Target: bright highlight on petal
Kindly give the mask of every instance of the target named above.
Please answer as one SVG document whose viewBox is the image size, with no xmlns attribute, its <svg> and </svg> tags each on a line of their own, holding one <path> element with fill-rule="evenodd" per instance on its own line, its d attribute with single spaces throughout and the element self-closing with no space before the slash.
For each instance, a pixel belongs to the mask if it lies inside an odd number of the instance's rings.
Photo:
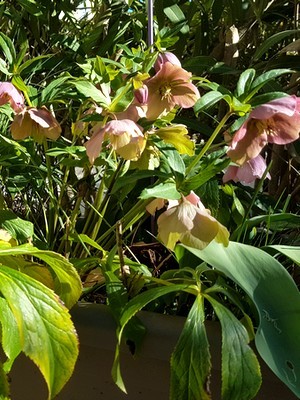
<svg viewBox="0 0 300 400">
<path fill-rule="evenodd" d="M 103 127 L 101 126 L 95 129 L 91 138 L 85 145 L 87 154 L 92 165 L 101 152 L 103 140 L 109 139 L 112 147 L 120 156 L 127 160 L 137 160 L 141 155 L 146 145 L 146 139 L 142 132 L 140 127 L 134 122 L 125 118 L 124 120 L 114 120 L 110 121 Z"/>
<path fill-rule="evenodd" d="M 229 242 L 229 231 L 213 217 L 210 214 L 209 210 L 205 209 L 198 196 L 192 193 L 188 196 L 183 198 L 175 205 L 169 208 L 159 216 L 157 221 L 158 229 L 158 237 L 166 247 L 173 250 L 178 241 L 186 245 L 201 249 L 205 248 L 211 241 L 215 239 L 227 246 Z"/>
</svg>

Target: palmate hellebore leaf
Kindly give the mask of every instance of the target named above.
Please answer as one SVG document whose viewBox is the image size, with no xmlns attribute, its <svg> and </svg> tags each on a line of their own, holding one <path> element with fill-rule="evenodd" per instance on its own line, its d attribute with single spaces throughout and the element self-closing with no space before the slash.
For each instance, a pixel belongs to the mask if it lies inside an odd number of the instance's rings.
<svg viewBox="0 0 300 400">
<path fill-rule="evenodd" d="M 211 368 L 211 360 L 208 340 L 204 323 L 205 317 L 203 299 L 203 295 L 198 295 L 187 317 L 184 327 L 171 358 L 171 376 L 170 399 L 175 400 L 210 400 L 211 397 L 206 386 L 209 381 L 209 376 Z"/>
<path fill-rule="evenodd" d="M 72 374 L 78 354 L 78 342 L 76 332 L 67 309 L 61 302 L 58 296 L 50 289 L 28 276 L 11 268 L 0 265 L 0 288 L 3 298 L 0 303 L 2 332 L 2 343 L 4 352 L 10 359 L 6 364 L 6 369 L 9 370 L 14 359 L 21 350 L 37 365 L 44 377 L 48 387 L 49 393 L 48 399 L 52 399 L 61 390 Z M 14 317 L 15 323 L 12 322 Z"/>
<path fill-rule="evenodd" d="M 259 248 L 235 242 L 230 242 L 227 248 L 212 241 L 203 251 L 183 246 L 190 252 L 218 270 L 222 272 L 240 286 L 249 296 L 255 304 L 259 314 L 259 325 L 255 337 L 256 348 L 263 359 L 273 371 L 290 389 L 296 396 L 300 396 L 300 340 L 300 293 L 291 276 L 281 264 L 271 256 Z"/>
</svg>

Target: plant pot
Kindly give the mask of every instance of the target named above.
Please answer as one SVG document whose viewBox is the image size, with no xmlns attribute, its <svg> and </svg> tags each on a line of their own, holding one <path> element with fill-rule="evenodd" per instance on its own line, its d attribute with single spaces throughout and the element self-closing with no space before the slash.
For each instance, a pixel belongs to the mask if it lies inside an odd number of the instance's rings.
<svg viewBox="0 0 300 400">
<path fill-rule="evenodd" d="M 120 391 L 111 379 L 111 372 L 116 342 L 115 323 L 108 307 L 96 304 L 80 303 L 71 311 L 80 341 L 80 353 L 73 376 L 62 391 L 55 399 L 60 400 L 120 400 L 124 399 L 129 400 L 168 400 L 170 369 L 169 360 L 182 329 L 185 318 L 140 311 L 139 317 L 147 329 L 147 334 L 143 343 L 141 353 L 133 358 L 127 346 L 123 346 L 121 353 L 121 368 L 128 395 Z M 47 388 L 40 373 L 33 363 L 24 356 L 20 356 L 15 362 L 11 376 L 11 384 L 12 400 L 47 400 Z M 261 360 L 261 365 L 263 377 L 263 385 L 256 399 L 261 400 L 293 400 L 298 399 L 270 370 Z M 211 383 L 212 398 L 215 400 L 220 399 L 220 358 L 221 344 L 219 323 L 207 323 L 207 332 L 211 348 L 213 367 Z"/>
</svg>

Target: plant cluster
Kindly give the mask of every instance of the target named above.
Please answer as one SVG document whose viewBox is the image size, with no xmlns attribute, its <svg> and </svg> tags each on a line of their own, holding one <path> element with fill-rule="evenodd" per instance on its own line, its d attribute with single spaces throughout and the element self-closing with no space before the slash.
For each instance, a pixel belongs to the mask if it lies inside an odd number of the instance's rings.
<svg viewBox="0 0 300 400">
<path fill-rule="evenodd" d="M 8 373 L 21 350 L 38 365 L 49 387 L 49 398 L 54 398 L 71 375 L 79 352 L 76 334 L 68 311 L 78 300 L 99 297 L 110 306 L 118 325 L 116 356 L 111 374 L 120 388 L 126 390 L 120 371 L 119 347 L 124 336 L 136 345 L 137 352 L 144 330 L 135 315 L 142 309 L 183 314 L 188 317 L 171 359 L 171 399 L 210 399 L 208 380 L 212 369 L 205 319 L 218 319 L 222 327 L 222 399 L 254 398 L 262 382 L 257 357 L 249 344 L 253 338 L 260 356 L 297 396 L 300 392 L 298 346 L 293 339 L 300 333 L 300 324 L 291 316 L 300 313 L 300 294 L 291 273 L 299 261 L 298 171 L 300 97 L 279 84 L 295 74 L 291 68 L 230 68 L 232 82 L 224 75 L 222 81 L 198 62 L 205 60 L 197 55 L 185 61 L 167 48 L 176 47 L 177 35 L 185 35 L 187 20 L 180 21 L 183 13 L 195 7 L 202 16 L 215 16 L 214 2 L 179 2 L 179 5 L 169 4 L 163 10 L 175 27 L 160 29 L 154 46 L 135 45 L 143 2 L 101 2 L 102 11 L 112 12 L 113 6 L 127 23 L 119 33 L 115 14 L 106 23 L 94 9 L 91 18 L 99 23 L 104 53 L 100 56 L 99 37 L 80 38 L 80 27 L 72 44 L 64 36 L 74 21 L 74 3 L 39 7 L 35 2 L 24 2 L 21 18 L 33 22 L 40 18 L 64 26 L 59 37 L 46 30 L 39 38 L 34 31 L 17 52 L 10 36 L 23 37 L 13 22 L 0 34 L 0 45 L 5 58 L 0 63 L 3 78 L 0 84 L 1 207 L 0 208 L 0 322 L 2 327 L 1 342 L 7 358 L 1 366 L 2 398 L 9 398 Z M 143 261 L 135 251 L 137 245 L 145 249 L 159 245 L 162 259 Z M 285 181 L 278 170 L 279 161 L 289 159 L 288 186 L 275 193 L 270 189 L 274 181 L 280 185 Z M 43 40 L 60 46 L 58 56 L 43 50 Z M 158 9 L 157 26 L 164 22 Z M 198 27 L 190 20 L 192 36 Z M 264 14 L 254 2 L 250 8 Z M 128 31 L 135 39 L 126 44 Z M 19 4 L 15 4 L 10 13 L 17 13 Z M 37 54 L 29 54 L 34 43 Z M 84 50 L 93 44 L 90 55 Z M 189 53 L 189 48 L 182 49 L 182 55 Z M 280 40 L 273 37 L 270 46 Z"/>
</svg>

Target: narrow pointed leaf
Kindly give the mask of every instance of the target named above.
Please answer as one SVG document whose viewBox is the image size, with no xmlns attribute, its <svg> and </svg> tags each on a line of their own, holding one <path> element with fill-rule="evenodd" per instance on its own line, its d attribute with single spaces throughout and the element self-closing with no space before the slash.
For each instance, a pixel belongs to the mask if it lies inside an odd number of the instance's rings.
<svg viewBox="0 0 300 400">
<path fill-rule="evenodd" d="M 211 359 L 206 331 L 204 323 L 205 318 L 203 300 L 202 296 L 198 295 L 188 315 L 181 335 L 171 358 L 171 379 L 170 398 L 173 400 L 207 400 L 211 399 L 206 386 L 209 378 L 211 367 Z"/>
<path fill-rule="evenodd" d="M 228 400 L 253 399 L 260 388 L 261 382 L 261 377 L 259 364 L 256 355 L 249 345 L 249 337 L 246 329 L 240 321 L 233 315 L 231 311 L 211 297 L 206 296 L 213 306 L 216 313 L 220 321 L 222 329 L 222 400 Z"/>
</svg>

